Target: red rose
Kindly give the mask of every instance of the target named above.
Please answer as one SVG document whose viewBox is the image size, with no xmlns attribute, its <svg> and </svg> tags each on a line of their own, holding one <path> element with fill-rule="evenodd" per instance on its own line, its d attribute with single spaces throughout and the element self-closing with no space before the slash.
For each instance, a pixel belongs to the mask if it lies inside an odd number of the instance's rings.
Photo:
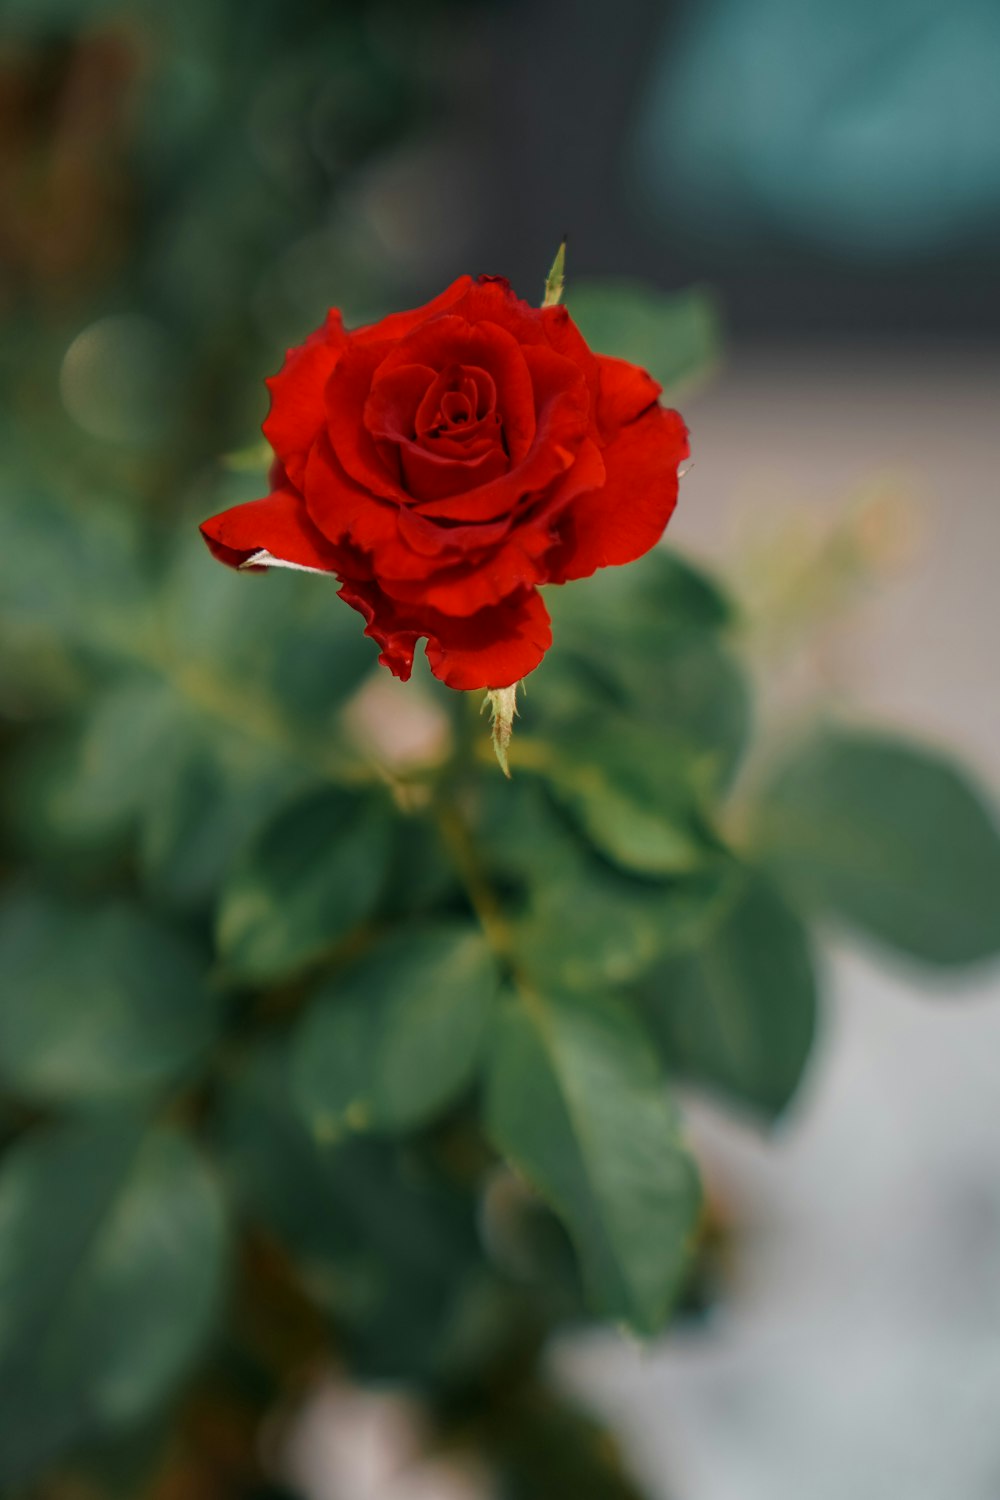
<svg viewBox="0 0 1000 1500">
<path fill-rule="evenodd" d="M 676 504 L 679 463 L 689 454 L 686 429 L 678 413 L 659 406 L 660 385 L 635 365 L 592 353 L 563 306 L 534 308 L 515 296 L 501 277 L 462 278 L 425 306 L 348 333 L 337 311 L 298 348 L 290 350 L 280 373 L 270 380 L 271 410 L 262 428 L 275 453 L 270 495 L 206 520 L 201 529 L 215 557 L 236 567 L 290 566 L 335 574 L 341 598 L 363 614 L 385 665 L 405 680 L 421 636 L 434 674 L 456 689 L 505 688 L 535 669 L 551 642 L 550 620 L 536 586 L 587 576 L 600 566 L 630 562 L 657 542 Z"/>
</svg>

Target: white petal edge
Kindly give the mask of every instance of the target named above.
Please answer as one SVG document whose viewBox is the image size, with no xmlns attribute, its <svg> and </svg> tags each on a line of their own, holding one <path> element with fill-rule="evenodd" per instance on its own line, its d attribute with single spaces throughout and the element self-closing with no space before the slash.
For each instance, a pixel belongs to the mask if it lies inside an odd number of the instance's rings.
<svg viewBox="0 0 1000 1500">
<path fill-rule="evenodd" d="M 256 567 L 276 567 L 325 576 L 331 576 L 328 570 L 320 569 L 286 560 L 276 557 L 265 549 L 261 549 L 251 555 L 238 565 L 240 570 Z"/>
</svg>

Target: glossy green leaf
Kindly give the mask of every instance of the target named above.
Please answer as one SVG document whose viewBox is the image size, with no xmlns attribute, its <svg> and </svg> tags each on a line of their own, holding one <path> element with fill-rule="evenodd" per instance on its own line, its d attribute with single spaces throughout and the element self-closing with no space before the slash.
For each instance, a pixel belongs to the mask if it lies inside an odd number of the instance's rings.
<svg viewBox="0 0 1000 1500">
<path fill-rule="evenodd" d="M 647 284 L 610 279 L 569 283 L 565 300 L 570 312 L 590 346 L 600 354 L 618 357 L 643 367 L 664 386 L 668 399 L 679 386 L 705 376 L 718 358 L 720 345 L 719 315 L 715 299 L 705 288 L 697 287 L 668 295 Z"/>
<path fill-rule="evenodd" d="M 80 1439 L 141 1420 L 171 1394 L 204 1345 L 216 1312 L 225 1255 L 226 1232 L 223 1209 L 215 1184 L 190 1144 L 171 1130 L 144 1132 L 134 1117 L 97 1117 L 36 1132 L 19 1142 L 6 1158 L 0 1180 L 0 1481 L 11 1484 L 24 1482 L 46 1462 Z"/>
<path fill-rule="evenodd" d="M 798 1085 L 813 1044 L 816 1021 L 816 985 L 807 934 L 800 922 L 768 880 L 748 872 L 731 885 L 725 910 L 699 944 L 659 965 L 642 984 L 647 1018 L 668 1070 L 712 1087 L 733 1099 L 771 1116 L 785 1107 Z"/>
<path fill-rule="evenodd" d="M 202 956 L 195 946 L 133 904 L 122 900 L 79 909 L 34 892 L 13 892 L 0 905 L 0 970 L 4 977 L 0 1009 L 0 1076 L 11 1090 L 30 1099 L 61 1101 L 106 1099 L 152 1089 L 190 1068 L 209 1047 L 219 1020 L 218 1002 L 204 984 Z"/>
<path fill-rule="evenodd" d="M 388 937 L 328 985 L 311 1007 L 297 1033 L 293 1056 L 293 1091 L 297 1107 L 317 1137 L 333 1140 L 350 1131 L 398 1132 L 414 1128 L 442 1109 L 470 1082 L 479 1061 L 484 1033 L 498 985 L 497 967 L 480 932 L 472 924 L 456 921 L 403 929 Z"/>
<path fill-rule="evenodd" d="M 598 1313 L 627 1323 L 640 1332 L 653 1333 L 664 1323 L 682 1280 L 699 1203 L 698 1174 L 680 1139 L 677 1120 L 653 1050 L 636 1019 L 622 1003 L 594 996 L 517 996 L 509 1001 L 497 1026 L 488 1073 L 486 1124 L 498 1148 L 550 1203 L 569 1229 L 578 1253 L 590 1299 Z"/>
<path fill-rule="evenodd" d="M 293 972 L 328 953 L 373 911 L 384 883 L 388 861 L 391 825 L 386 807 L 369 796 L 328 789 L 301 799 L 279 812 L 262 830 L 223 888 L 217 928 L 219 949 L 230 973 L 248 980 L 268 981 Z"/>
<path fill-rule="evenodd" d="M 755 846 L 800 902 L 835 915 L 857 930 L 918 959 L 941 965 L 960 965 L 985 959 L 1000 951 L 1000 840 L 993 814 L 969 778 L 948 758 L 912 743 L 878 735 L 832 729 L 816 736 L 778 767 L 763 792 L 755 817 Z"/>
</svg>

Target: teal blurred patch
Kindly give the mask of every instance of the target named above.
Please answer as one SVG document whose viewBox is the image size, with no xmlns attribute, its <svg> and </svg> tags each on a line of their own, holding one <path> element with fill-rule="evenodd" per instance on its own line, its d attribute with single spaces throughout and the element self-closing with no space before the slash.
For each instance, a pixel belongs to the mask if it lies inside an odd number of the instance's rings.
<svg viewBox="0 0 1000 1500">
<path fill-rule="evenodd" d="M 1000 220 L 1000 101 L 996 60 L 1000 52 L 1000 10 L 992 0 L 878 0 L 840 0 L 713 0 L 690 8 L 685 24 L 666 35 L 636 122 L 631 154 L 636 191 L 673 236 L 690 229 L 732 248 L 780 234 L 849 255 L 874 259 L 939 252 L 995 234 Z"/>
</svg>

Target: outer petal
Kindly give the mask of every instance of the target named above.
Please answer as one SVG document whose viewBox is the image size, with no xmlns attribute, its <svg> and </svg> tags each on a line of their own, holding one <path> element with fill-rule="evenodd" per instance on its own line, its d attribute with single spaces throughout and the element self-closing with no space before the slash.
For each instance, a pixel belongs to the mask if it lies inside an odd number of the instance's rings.
<svg viewBox="0 0 1000 1500">
<path fill-rule="evenodd" d="M 281 371 L 265 382 L 271 394 L 270 412 L 261 429 L 294 483 L 300 483 L 308 452 L 325 421 L 324 391 L 326 383 L 347 343 L 339 311 L 331 309 L 324 324 L 301 345 L 288 351 Z"/>
<path fill-rule="evenodd" d="M 465 619 L 457 620 L 439 615 L 434 635 L 428 634 L 426 652 L 433 674 L 452 688 L 466 690 L 507 687 L 517 682 L 538 666 L 552 642 L 551 623 L 541 596 L 533 589 Z"/>
<path fill-rule="evenodd" d="M 609 444 L 621 429 L 635 420 L 657 402 L 663 388 L 643 369 L 620 359 L 608 356 L 598 356 L 599 384 L 597 407 L 597 421 L 602 438 Z"/>
<path fill-rule="evenodd" d="M 350 337 L 354 342 L 385 341 L 395 342 L 423 323 L 452 309 L 473 285 L 473 280 L 468 274 L 459 277 L 439 295 L 416 309 L 392 314 L 376 322 L 352 331 Z"/>
<path fill-rule="evenodd" d="M 301 497 L 292 488 L 283 488 L 266 497 L 234 507 L 203 522 L 200 530 L 213 555 L 231 567 L 259 569 L 275 565 L 333 573 L 338 567 L 338 552 L 310 520 Z"/>
<path fill-rule="evenodd" d="M 295 483 L 300 483 L 308 451 L 326 419 L 324 396 L 325 385 L 348 341 L 366 344 L 372 341 L 385 341 L 392 345 L 412 329 L 442 313 L 463 296 L 473 284 L 470 276 L 462 276 L 436 298 L 414 310 L 391 315 L 377 323 L 365 326 L 349 335 L 345 333 L 339 311 L 331 309 L 323 326 L 307 338 L 303 344 L 288 351 L 281 371 L 266 382 L 271 392 L 271 410 L 263 425 L 264 433 Z"/>
<path fill-rule="evenodd" d="M 565 305 L 558 305 L 540 310 L 540 316 L 550 345 L 558 353 L 573 360 L 579 367 L 585 378 L 595 407 L 598 393 L 599 381 L 598 359 L 587 344 Z"/>
<path fill-rule="evenodd" d="M 515 337 L 519 345 L 543 344 L 548 342 L 541 311 L 516 295 L 504 277 L 483 275 L 470 284 L 464 295 L 458 299 L 451 310 L 471 323 L 489 323 L 502 327 Z"/>
<path fill-rule="evenodd" d="M 677 467 L 689 454 L 687 431 L 679 413 L 656 406 L 624 429 L 603 454 L 607 477 L 604 486 L 582 495 L 564 511 L 559 526 L 561 542 L 550 556 L 550 581 L 558 583 L 592 574 L 598 567 L 629 563 L 645 553 L 659 540 L 676 504 L 678 485 Z"/>
<path fill-rule="evenodd" d="M 404 682 L 411 676 L 414 651 L 421 633 L 405 622 L 374 581 L 353 579 L 344 582 L 338 593 L 340 598 L 363 615 L 366 620 L 365 635 L 375 640 L 380 648 L 379 662 Z"/>
<path fill-rule="evenodd" d="M 367 617 L 366 633 L 382 647 L 380 661 L 404 681 L 410 676 L 414 646 L 421 635 L 427 638 L 426 652 L 433 673 L 450 687 L 465 690 L 509 686 L 536 668 L 551 643 L 550 619 L 536 590 L 524 591 L 496 606 L 463 618 L 452 618 L 418 606 L 412 608 L 389 599 L 374 580 L 350 580 L 341 587 L 340 596 Z"/>
</svg>

